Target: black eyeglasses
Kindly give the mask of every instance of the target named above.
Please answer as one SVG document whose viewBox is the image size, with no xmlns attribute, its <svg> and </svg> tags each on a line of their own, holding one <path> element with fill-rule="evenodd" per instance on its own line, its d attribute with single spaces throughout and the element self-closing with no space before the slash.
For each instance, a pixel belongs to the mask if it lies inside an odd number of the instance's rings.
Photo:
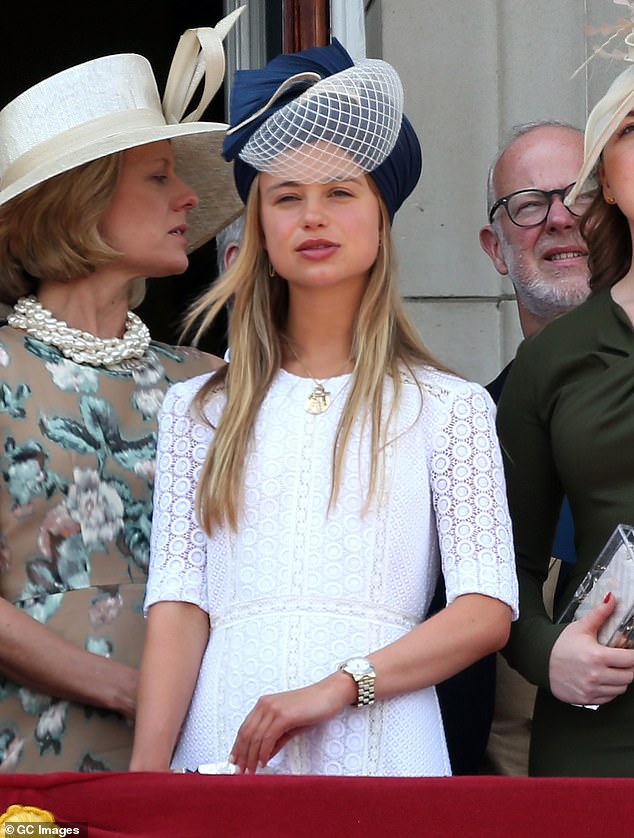
<svg viewBox="0 0 634 838">
<path fill-rule="evenodd" d="M 549 190 L 531 189 L 520 190 L 498 199 L 489 210 L 489 223 L 493 223 L 493 218 L 499 207 L 504 206 L 511 222 L 520 227 L 531 227 L 538 226 L 546 220 L 555 195 L 563 202 L 570 193 L 576 183 L 571 183 L 566 188 Z M 564 205 L 571 214 L 578 217 L 584 213 L 594 198 L 594 193 L 580 193 L 571 206 Z"/>
</svg>

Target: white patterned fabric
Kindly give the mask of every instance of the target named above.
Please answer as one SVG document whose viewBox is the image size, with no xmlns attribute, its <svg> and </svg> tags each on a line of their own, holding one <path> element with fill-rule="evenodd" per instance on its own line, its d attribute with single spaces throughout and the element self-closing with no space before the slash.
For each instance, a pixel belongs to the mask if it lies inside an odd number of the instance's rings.
<svg viewBox="0 0 634 838">
<path fill-rule="evenodd" d="M 146 607 L 160 600 L 184 600 L 196 604 L 210 614 L 211 633 L 192 703 L 173 759 L 174 768 L 226 760 L 239 726 L 260 695 L 308 685 L 334 671 L 341 661 L 355 654 L 367 654 L 399 638 L 425 617 L 442 562 L 449 602 L 461 594 L 483 593 L 507 602 L 517 612 L 517 589 L 511 531 L 492 402 L 482 387 L 427 368 L 419 373 L 423 397 L 417 383 L 404 377 L 402 401 L 385 452 L 384 477 L 377 497 L 364 517 L 361 513 L 366 493 L 369 450 L 367 435 L 354 434 L 349 447 L 339 502 L 328 515 L 333 440 L 350 381 L 349 374 L 327 381 L 333 403 L 323 415 L 308 415 L 303 406 L 315 383 L 281 370 L 270 388 L 256 420 L 255 443 L 246 465 L 245 505 L 238 531 L 218 530 L 210 539 L 200 530 L 192 513 L 196 483 L 213 431 L 195 418 L 188 408 L 205 376 L 174 386 L 166 395 L 160 420 L 151 561 Z M 414 776 L 451 774 L 435 689 L 428 688 L 360 709 L 349 707 L 332 720 L 295 737 L 269 763 L 270 770 L 285 773 Z M 215 423 L 222 412 L 223 396 L 220 387 L 209 402 L 208 417 Z M 393 387 L 387 380 L 384 397 L 389 401 Z"/>
</svg>

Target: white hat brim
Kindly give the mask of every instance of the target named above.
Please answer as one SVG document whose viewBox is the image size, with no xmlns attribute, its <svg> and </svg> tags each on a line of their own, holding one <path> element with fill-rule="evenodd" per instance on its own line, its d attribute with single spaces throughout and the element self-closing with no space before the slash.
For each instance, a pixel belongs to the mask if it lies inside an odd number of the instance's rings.
<svg viewBox="0 0 634 838">
<path fill-rule="evenodd" d="M 599 185 L 595 177 L 599 160 L 605 146 L 622 121 L 634 107 L 634 66 L 631 66 L 620 74 L 612 83 L 606 93 L 593 108 L 586 122 L 584 148 L 584 160 L 574 188 L 565 199 L 568 206 L 575 202 L 579 194 Z"/>
<path fill-rule="evenodd" d="M 55 158 L 45 157 L 22 176 L 0 191 L 0 206 L 28 190 L 58 175 L 111 154 L 161 140 L 171 140 L 178 174 L 196 193 L 200 200 L 199 206 L 188 214 L 188 235 L 190 252 L 202 245 L 238 216 L 244 207 L 234 185 L 232 165 L 222 159 L 221 151 L 226 125 L 222 123 L 198 122 L 148 126 L 109 136 L 105 133 L 90 143 L 76 148 L 71 145 Z"/>
</svg>

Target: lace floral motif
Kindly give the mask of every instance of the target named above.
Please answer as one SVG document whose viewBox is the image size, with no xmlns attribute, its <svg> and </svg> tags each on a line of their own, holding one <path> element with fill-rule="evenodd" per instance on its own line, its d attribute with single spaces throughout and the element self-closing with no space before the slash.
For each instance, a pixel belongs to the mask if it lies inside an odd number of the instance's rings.
<svg viewBox="0 0 634 838">
<path fill-rule="evenodd" d="M 491 401 L 482 388 L 436 371 L 420 370 L 422 393 L 417 383 L 403 378 L 403 394 L 391 444 L 386 445 L 384 479 L 368 513 L 362 515 L 368 480 L 369 449 L 367 435 L 353 434 L 346 460 L 339 502 L 328 514 L 333 442 L 344 396 L 318 417 L 307 414 L 302 407 L 312 382 L 281 371 L 271 387 L 257 419 L 254 445 L 246 466 L 245 507 L 237 533 L 216 532 L 208 539 L 200 530 L 191 512 L 200 468 L 213 432 L 196 421 L 188 407 L 203 378 L 175 386 L 166 396 L 160 424 L 151 568 L 146 603 L 178 598 L 196 603 L 210 614 L 212 634 L 174 764 L 189 767 L 226 758 L 240 723 L 261 694 L 303 686 L 329 674 L 348 656 L 365 653 L 394 641 L 425 616 L 441 565 L 446 578 L 449 601 L 464 593 L 481 592 L 518 607 L 510 524 Z M 425 775 L 450 773 L 435 690 L 427 689 L 359 711 L 354 708 L 292 740 L 271 762 L 273 770 L 303 773 Z M 208 414 L 215 423 L 223 407 L 220 392 L 210 402 Z"/>
</svg>

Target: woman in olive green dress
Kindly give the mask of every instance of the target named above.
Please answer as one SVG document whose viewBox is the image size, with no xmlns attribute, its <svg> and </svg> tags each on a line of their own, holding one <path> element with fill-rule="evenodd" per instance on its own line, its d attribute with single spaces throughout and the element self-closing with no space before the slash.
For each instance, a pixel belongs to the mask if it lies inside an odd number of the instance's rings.
<svg viewBox="0 0 634 838">
<path fill-rule="evenodd" d="M 585 617 L 571 624 L 557 624 L 546 615 L 541 594 L 562 495 L 568 496 L 574 519 L 578 560 L 562 586 L 554 619 L 569 602 L 579 583 L 618 524 L 634 524 L 634 267 L 631 260 L 634 223 L 634 65 L 616 79 L 589 117 L 586 129 L 585 160 L 570 202 L 583 190 L 598 189 L 581 226 L 589 248 L 591 296 L 588 301 L 527 340 L 520 348 L 502 396 L 498 416 L 514 530 L 520 586 L 520 618 L 513 628 L 507 654 L 513 666 L 539 687 L 534 716 L 529 771 L 535 775 L 634 776 L 634 650 L 608 647 L 597 642 L 598 631 L 616 607 L 617 589 Z"/>
<path fill-rule="evenodd" d="M 227 25 L 215 29 L 189 30 L 179 46 L 162 106 L 150 64 L 139 55 L 106 56 L 66 70 L 29 89 L 0 112 L 0 301 L 9 307 L 0 338 L 0 771 L 125 770 L 129 762 L 136 705 L 137 673 L 144 633 L 142 610 L 148 564 L 157 416 L 165 391 L 173 382 L 214 369 L 221 361 L 203 353 L 153 342 L 144 324 L 129 309 L 140 301 L 145 278 L 183 274 L 190 250 L 207 240 L 240 210 L 237 195 L 228 189 L 231 175 L 218 153 L 225 125 L 193 120 L 178 122 L 188 104 L 188 79 L 200 70 L 210 81 L 198 111 L 205 107 L 223 78 L 222 41 Z"/>
</svg>

